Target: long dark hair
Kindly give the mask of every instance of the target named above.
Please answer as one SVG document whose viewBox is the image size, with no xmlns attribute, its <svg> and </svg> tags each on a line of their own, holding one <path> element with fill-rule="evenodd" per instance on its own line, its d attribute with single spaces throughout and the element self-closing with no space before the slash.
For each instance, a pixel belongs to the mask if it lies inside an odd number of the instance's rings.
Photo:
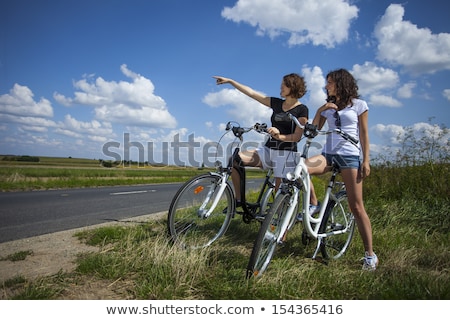
<svg viewBox="0 0 450 320">
<path fill-rule="evenodd" d="M 327 79 L 329 78 L 335 83 L 337 96 L 339 99 L 336 103 L 340 110 L 344 108 L 348 105 L 352 105 L 352 99 L 359 98 L 360 96 L 358 92 L 358 86 L 356 80 L 350 72 L 345 69 L 340 69 L 329 72 L 326 77 Z"/>
</svg>

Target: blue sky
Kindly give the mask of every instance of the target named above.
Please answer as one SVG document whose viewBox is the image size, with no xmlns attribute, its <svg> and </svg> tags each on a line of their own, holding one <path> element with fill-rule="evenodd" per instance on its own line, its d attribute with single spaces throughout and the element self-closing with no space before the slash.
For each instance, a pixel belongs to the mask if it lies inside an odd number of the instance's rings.
<svg viewBox="0 0 450 320">
<path fill-rule="evenodd" d="M 165 153 L 173 161 L 172 141 L 193 141 L 199 144 L 193 156 L 198 162 L 202 162 L 209 142 L 216 141 L 222 136 L 224 123 L 233 119 L 246 127 L 258 122 L 269 122 L 270 111 L 234 90 L 231 86 L 217 86 L 211 76 L 218 75 L 233 78 L 271 96 L 278 96 L 282 75 L 293 72 L 303 75 L 307 81 L 308 93 L 300 100 L 309 107 L 311 118 L 324 100 L 324 78 L 328 71 L 345 67 L 357 78 L 362 97 L 368 102 L 371 150 L 374 155 L 385 148 L 398 146 L 398 139 L 407 127 L 414 129 L 418 134 L 436 124 L 450 126 L 450 2 L 413 0 L 397 3 L 381 0 L 346 1 L 342 0 L 229 0 L 223 1 L 145 0 L 78 0 L 74 1 L 40 0 L 3 0 L 0 4 L 0 154 L 73 157 L 111 159 L 113 153 L 125 157 L 125 139 L 143 147 L 145 160 L 162 161 Z M 131 157 L 137 160 L 139 147 L 129 147 Z M 259 142 L 264 138 L 256 134 L 248 136 L 249 141 Z M 189 157 L 187 148 L 180 148 L 180 158 Z"/>
</svg>

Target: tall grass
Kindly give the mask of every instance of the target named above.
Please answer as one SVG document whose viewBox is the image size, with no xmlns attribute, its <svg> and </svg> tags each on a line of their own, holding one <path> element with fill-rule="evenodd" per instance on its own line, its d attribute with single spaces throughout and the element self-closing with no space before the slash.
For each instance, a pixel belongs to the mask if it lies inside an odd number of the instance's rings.
<svg viewBox="0 0 450 320">
<path fill-rule="evenodd" d="M 239 216 L 233 220 L 225 236 L 212 246 L 202 250 L 187 251 L 172 245 L 166 236 L 165 219 L 131 226 L 104 227 L 76 234 L 80 241 L 98 247 L 98 251 L 80 256 L 76 271 L 62 280 L 61 276 L 37 280 L 37 285 L 26 284 L 26 293 L 18 294 L 15 298 L 64 298 L 82 277 L 95 278 L 113 284 L 123 282 L 127 286 L 125 298 L 130 299 L 337 299 L 450 299 L 449 200 L 442 184 L 432 197 L 417 193 L 417 188 L 403 188 L 411 179 L 408 174 L 409 168 L 397 168 L 398 172 L 395 176 L 384 174 L 386 167 L 373 168 L 372 177 L 367 180 L 365 192 L 366 206 L 372 221 L 375 248 L 381 263 L 375 272 L 362 271 L 360 259 L 364 251 L 361 239 L 357 232 L 347 253 L 341 258 L 326 265 L 310 259 L 315 247 L 315 243 L 304 246 L 301 241 L 301 225 L 297 224 L 289 234 L 285 246 L 279 248 L 268 269 L 261 278 L 246 280 L 245 270 L 259 223 L 244 224 Z M 415 179 L 422 180 L 421 174 L 429 175 L 425 166 L 414 170 Z M 317 189 L 325 189 L 326 179 L 314 178 Z M 442 179 L 449 181 L 448 167 L 439 174 L 446 174 Z"/>
</svg>

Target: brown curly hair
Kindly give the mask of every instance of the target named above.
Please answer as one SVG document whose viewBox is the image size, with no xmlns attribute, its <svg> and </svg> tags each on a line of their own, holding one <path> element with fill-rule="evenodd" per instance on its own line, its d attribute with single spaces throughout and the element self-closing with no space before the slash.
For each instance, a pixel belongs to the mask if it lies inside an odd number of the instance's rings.
<svg viewBox="0 0 450 320">
<path fill-rule="evenodd" d="M 290 89 L 290 93 L 293 97 L 298 99 L 302 97 L 306 94 L 307 90 L 306 83 L 303 77 L 295 73 L 291 73 L 291 74 L 286 75 L 283 77 L 283 81 L 286 86 Z"/>
<path fill-rule="evenodd" d="M 352 105 L 352 99 L 359 98 L 360 96 L 358 92 L 358 86 L 356 80 L 350 72 L 345 69 L 339 69 L 332 71 L 327 74 L 326 79 L 330 78 L 335 84 L 336 88 L 336 92 L 339 99 L 336 104 L 339 108 L 343 108 L 348 105 Z"/>
</svg>

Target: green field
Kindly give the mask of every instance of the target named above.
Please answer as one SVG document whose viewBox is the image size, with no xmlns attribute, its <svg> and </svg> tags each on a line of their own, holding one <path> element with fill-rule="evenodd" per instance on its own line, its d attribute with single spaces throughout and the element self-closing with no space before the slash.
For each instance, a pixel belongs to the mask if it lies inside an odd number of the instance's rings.
<svg viewBox="0 0 450 320">
<path fill-rule="evenodd" d="M 364 181 L 364 195 L 366 207 L 372 222 L 374 248 L 381 262 L 375 272 L 362 272 L 360 259 L 365 251 L 357 231 L 349 249 L 343 257 L 326 265 L 310 259 L 315 243 L 305 246 L 301 242 L 301 225 L 297 224 L 289 234 L 285 245 L 278 250 L 268 269 L 260 279 L 245 280 L 245 270 L 258 229 L 258 223 L 245 224 L 239 215 L 235 218 L 225 236 L 210 247 L 203 250 L 188 251 L 172 246 L 167 237 L 165 219 L 140 224 L 98 228 L 76 234 L 79 240 L 96 248 L 95 252 L 78 256 L 76 271 L 69 273 L 61 272 L 53 276 L 30 280 L 20 276 L 6 281 L 0 286 L 8 299 L 66 299 L 74 288 L 87 285 L 93 291 L 95 283 L 107 283 L 108 290 L 116 290 L 115 295 L 122 299 L 269 299 L 338 299 L 450 299 L 450 190 L 447 185 L 450 180 L 449 154 L 439 160 L 405 165 L 405 159 L 373 165 L 371 175 Z M 8 191 L 37 189 L 98 186 L 102 185 L 183 181 L 208 169 L 166 167 L 126 168 L 101 168 L 93 160 L 45 158 L 38 164 L 0 163 L 1 188 Z M 318 196 L 324 193 L 326 177 L 313 177 Z M 27 259 L 28 252 L 23 251 L 2 259 Z M 263 174 L 262 171 L 251 171 L 252 174 Z"/>
<path fill-rule="evenodd" d="M 0 191 L 7 191 L 43 190 L 47 189 L 64 188 L 98 187 L 103 186 L 144 184 L 155 183 L 160 183 L 183 182 L 196 175 L 213 170 L 210 168 L 187 168 L 172 166 L 155 166 L 131 164 L 127 166 L 107 167 L 102 166 L 99 160 L 68 158 L 44 157 L 39 157 L 39 162 L 14 161 L 0 160 Z M 260 170 L 248 170 L 247 177 L 261 177 L 265 174 Z M 1 159 L 6 156 L 0 156 Z"/>
</svg>

